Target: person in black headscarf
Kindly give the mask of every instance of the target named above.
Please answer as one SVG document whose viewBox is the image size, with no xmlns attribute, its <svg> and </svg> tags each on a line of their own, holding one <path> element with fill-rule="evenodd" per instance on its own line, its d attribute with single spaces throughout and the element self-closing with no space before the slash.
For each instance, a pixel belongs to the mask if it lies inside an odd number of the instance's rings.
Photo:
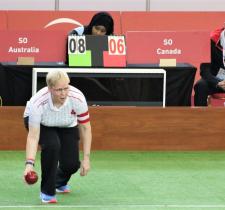
<svg viewBox="0 0 225 210">
<path fill-rule="evenodd" d="M 107 12 L 97 12 L 92 18 L 89 24 L 85 26 L 82 26 L 74 28 L 68 35 L 68 36 L 73 35 L 113 35 L 114 31 L 114 21 L 111 15 Z M 66 64 L 68 64 L 68 54 L 66 54 Z M 68 43 L 67 45 L 67 50 L 68 48 Z"/>
<path fill-rule="evenodd" d="M 114 21 L 112 17 L 108 12 L 102 11 L 95 14 L 94 15 L 88 25 L 78 27 L 73 29 L 68 35 L 68 36 L 73 35 L 95 35 L 99 36 L 108 35 L 113 35 L 114 33 Z M 107 88 L 104 88 L 105 84 L 101 84 L 101 79 L 99 78 L 100 79 L 96 79 L 98 85 L 100 85 L 99 97 L 108 97 L 108 92 L 106 93 L 101 90 Z M 68 53 L 66 56 L 66 64 L 69 64 L 68 57 Z M 95 90 L 95 95 L 98 95 L 98 90 Z M 67 46 L 68 48 L 68 43 Z"/>
<path fill-rule="evenodd" d="M 114 22 L 112 17 L 109 13 L 105 12 L 97 12 L 92 18 L 89 24 L 85 26 L 78 27 L 72 30 L 69 34 L 70 35 L 112 35 L 114 32 Z"/>
</svg>

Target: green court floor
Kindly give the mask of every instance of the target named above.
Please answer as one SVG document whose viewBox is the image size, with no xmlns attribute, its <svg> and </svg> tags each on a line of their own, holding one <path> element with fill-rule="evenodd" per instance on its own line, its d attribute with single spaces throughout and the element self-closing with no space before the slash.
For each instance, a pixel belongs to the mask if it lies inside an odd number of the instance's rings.
<svg viewBox="0 0 225 210">
<path fill-rule="evenodd" d="M 70 194 L 57 196 L 58 204 L 46 205 L 41 204 L 39 197 L 39 189 L 40 181 L 36 184 L 32 186 L 28 186 L 23 183 L 22 178 L 24 167 L 24 159 L 25 153 L 22 151 L 18 152 L 12 151 L 0 151 L 0 209 L 71 209 L 116 210 L 125 210 L 129 209 L 140 210 L 159 210 L 168 209 L 172 210 L 189 209 L 225 209 L 225 152 L 124 152 L 98 151 L 92 152 L 91 160 L 92 162 L 92 169 L 87 177 L 81 177 L 77 174 L 73 176 L 70 183 L 72 190 Z M 38 153 L 36 169 L 40 176 L 39 154 Z"/>
</svg>

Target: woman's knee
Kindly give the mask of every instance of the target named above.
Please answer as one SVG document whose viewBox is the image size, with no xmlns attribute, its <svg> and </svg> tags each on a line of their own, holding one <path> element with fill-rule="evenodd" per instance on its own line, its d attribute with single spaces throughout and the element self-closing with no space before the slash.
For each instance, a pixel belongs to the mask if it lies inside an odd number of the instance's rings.
<svg viewBox="0 0 225 210">
<path fill-rule="evenodd" d="M 194 86 L 195 93 L 196 91 L 199 92 L 199 91 L 202 92 L 202 91 L 206 92 L 204 91 L 208 92 L 208 85 L 206 81 L 202 79 L 199 80 L 199 82 L 198 80 Z"/>
<path fill-rule="evenodd" d="M 61 170 L 68 174 L 73 174 L 77 172 L 79 170 L 80 166 L 80 162 L 75 162 L 71 163 L 68 163 L 60 166 Z"/>
</svg>

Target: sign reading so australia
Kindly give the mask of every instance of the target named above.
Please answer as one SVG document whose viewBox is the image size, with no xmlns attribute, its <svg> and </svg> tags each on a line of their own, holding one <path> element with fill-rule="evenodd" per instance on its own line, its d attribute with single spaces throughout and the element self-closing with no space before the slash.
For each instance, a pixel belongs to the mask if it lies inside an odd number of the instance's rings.
<svg viewBox="0 0 225 210">
<path fill-rule="evenodd" d="M 34 31 L 0 31 L 0 40 L 1 44 L 0 53 L 0 62 L 16 62 L 19 57 L 34 57 L 35 62 L 64 62 L 66 54 L 66 36 L 65 32 L 53 31 L 36 30 Z"/>
</svg>

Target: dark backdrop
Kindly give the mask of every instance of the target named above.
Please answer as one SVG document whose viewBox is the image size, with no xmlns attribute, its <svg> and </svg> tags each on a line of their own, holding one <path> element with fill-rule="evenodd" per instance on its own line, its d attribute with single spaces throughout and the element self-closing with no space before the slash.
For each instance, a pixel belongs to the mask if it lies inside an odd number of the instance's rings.
<svg viewBox="0 0 225 210">
<path fill-rule="evenodd" d="M 8 106 L 24 106 L 30 98 L 32 94 L 32 70 L 33 66 L 23 66 L 0 64 L 0 95 L 3 101 L 3 105 Z M 166 85 L 166 106 L 191 106 L 191 99 L 192 89 L 196 72 L 196 68 L 187 64 L 183 64 L 176 67 L 168 67 L 164 68 L 167 74 Z M 110 97 L 114 96 L 113 100 L 120 100 L 124 99 L 129 100 L 143 100 L 147 97 L 154 98 L 152 99 L 159 97 L 160 88 L 157 91 L 157 84 L 153 82 L 151 85 L 148 82 L 139 80 L 134 81 L 130 80 L 122 80 L 116 79 L 112 81 L 108 80 L 106 87 L 112 93 Z M 98 96 L 103 101 L 105 96 L 107 101 L 109 96 L 107 92 L 101 90 L 102 92 L 95 91 L 94 86 L 92 87 L 93 93 L 86 93 L 90 95 L 86 99 L 92 99 Z M 152 68 L 153 66 L 149 64 L 150 65 L 134 65 L 128 67 L 141 68 Z M 154 66 L 154 68 L 158 68 L 160 67 Z M 46 67 L 45 65 L 40 67 Z M 56 67 L 55 65 L 50 67 Z"/>
</svg>

